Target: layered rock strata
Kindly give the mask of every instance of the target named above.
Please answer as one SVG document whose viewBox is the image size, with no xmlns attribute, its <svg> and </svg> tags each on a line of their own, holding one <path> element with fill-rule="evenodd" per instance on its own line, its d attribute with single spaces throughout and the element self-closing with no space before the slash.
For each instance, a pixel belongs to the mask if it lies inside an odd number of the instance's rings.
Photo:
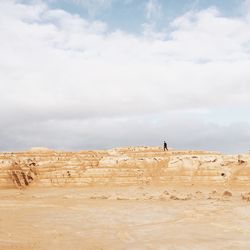
<svg viewBox="0 0 250 250">
<path fill-rule="evenodd" d="M 234 155 L 224 155 L 217 152 L 201 151 L 180 151 L 174 150 L 164 151 L 158 147 L 130 147 L 126 148 L 120 148 L 104 151 L 86 151 L 72 152 L 56 151 L 40 148 L 33 149 L 25 152 L 5 153 L 0 153 L 0 188 L 13 188 L 11 187 L 23 188 L 31 186 L 48 187 L 59 187 L 76 186 L 78 187 L 96 185 L 141 185 L 194 184 L 208 185 L 212 184 L 233 185 L 250 185 L 250 154 Z"/>
</svg>

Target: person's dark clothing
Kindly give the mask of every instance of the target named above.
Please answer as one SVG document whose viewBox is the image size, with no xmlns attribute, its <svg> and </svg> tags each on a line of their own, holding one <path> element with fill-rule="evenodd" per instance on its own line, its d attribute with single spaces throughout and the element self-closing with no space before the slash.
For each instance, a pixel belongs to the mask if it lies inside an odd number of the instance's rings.
<svg viewBox="0 0 250 250">
<path fill-rule="evenodd" d="M 167 144 L 164 140 L 164 151 L 168 150 L 167 145 Z"/>
</svg>

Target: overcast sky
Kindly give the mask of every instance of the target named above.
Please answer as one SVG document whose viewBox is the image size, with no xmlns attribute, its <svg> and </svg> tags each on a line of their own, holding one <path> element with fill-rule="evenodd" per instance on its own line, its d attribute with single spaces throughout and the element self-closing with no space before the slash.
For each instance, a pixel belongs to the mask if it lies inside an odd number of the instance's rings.
<svg viewBox="0 0 250 250">
<path fill-rule="evenodd" d="M 232 0 L 223 1 L 209 0 L 59 0 L 22 1 L 18 0 L 0 0 L 0 151 L 25 150 L 36 145 L 56 149 L 72 150 L 89 149 L 103 149 L 131 145 L 162 145 L 163 140 L 167 140 L 169 146 L 178 149 L 203 149 L 214 150 L 230 153 L 247 152 L 250 148 L 250 1 Z"/>
</svg>

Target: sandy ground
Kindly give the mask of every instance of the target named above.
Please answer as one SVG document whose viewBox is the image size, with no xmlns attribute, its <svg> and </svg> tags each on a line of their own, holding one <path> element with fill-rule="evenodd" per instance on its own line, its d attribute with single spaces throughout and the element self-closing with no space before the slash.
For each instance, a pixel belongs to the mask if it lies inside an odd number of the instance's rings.
<svg viewBox="0 0 250 250">
<path fill-rule="evenodd" d="M 172 187 L 145 187 L 93 188 L 68 188 L 28 189 L 23 191 L 15 190 L 0 190 L 0 249 L 94 249 L 200 249 L 250 249 L 250 202 L 241 199 L 241 194 L 250 191 L 242 188 L 232 189 L 223 187 L 212 188 L 184 187 L 180 188 Z M 223 195 L 225 189 L 231 192 Z"/>
</svg>

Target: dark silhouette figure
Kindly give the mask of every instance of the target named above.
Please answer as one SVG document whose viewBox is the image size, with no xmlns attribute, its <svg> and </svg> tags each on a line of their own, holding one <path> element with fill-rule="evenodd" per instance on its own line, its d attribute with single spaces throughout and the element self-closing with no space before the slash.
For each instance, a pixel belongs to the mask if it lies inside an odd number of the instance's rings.
<svg viewBox="0 0 250 250">
<path fill-rule="evenodd" d="M 164 141 L 164 146 L 163 144 L 164 148 L 164 151 L 168 151 L 168 149 L 166 141 Z"/>
</svg>

